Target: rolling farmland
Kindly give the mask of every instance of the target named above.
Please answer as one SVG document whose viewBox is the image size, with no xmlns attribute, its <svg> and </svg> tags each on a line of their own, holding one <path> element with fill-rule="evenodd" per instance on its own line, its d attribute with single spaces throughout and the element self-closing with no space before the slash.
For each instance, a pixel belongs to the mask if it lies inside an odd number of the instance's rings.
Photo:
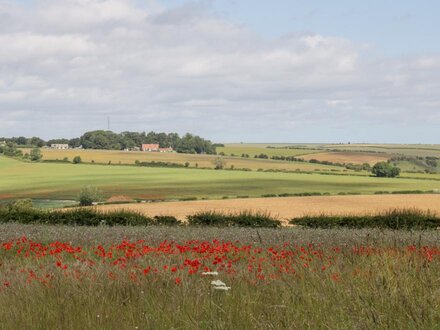
<svg viewBox="0 0 440 330">
<path fill-rule="evenodd" d="M 410 156 L 416 156 L 425 157 L 427 156 L 440 157 L 440 145 L 424 145 L 412 144 L 408 145 L 404 144 L 352 144 L 334 145 L 329 144 L 325 145 L 321 145 L 318 147 L 329 150 L 352 151 L 371 152 Z"/>
<path fill-rule="evenodd" d="M 214 168 L 214 160 L 219 156 L 211 155 L 185 154 L 177 153 L 139 152 L 114 151 L 110 150 L 63 150 L 41 149 L 43 160 L 62 160 L 66 158 L 71 161 L 76 156 L 80 156 L 83 162 L 89 163 L 93 162 L 99 164 L 122 164 L 133 165 L 135 161 L 146 162 L 166 162 L 175 163 L 183 165 L 187 162 L 189 167 L 210 168 Z M 312 164 L 301 162 L 292 162 L 278 161 L 266 159 L 260 159 L 236 157 L 222 157 L 226 163 L 226 167 L 243 168 L 254 170 L 262 169 L 265 170 L 286 170 L 293 171 L 297 170 L 304 171 L 335 171 L 342 172 L 343 168 L 335 166 Z M 23 152 L 29 152 L 29 149 L 24 149 Z"/>
<path fill-rule="evenodd" d="M 341 192 L 371 194 L 377 191 L 432 190 L 440 188 L 440 181 L 431 179 L 417 179 L 405 178 L 391 179 L 362 176 L 350 176 L 290 173 L 277 173 L 234 171 L 220 171 L 196 169 L 166 168 L 147 168 L 131 166 L 103 165 L 81 165 L 50 163 L 28 163 L 0 157 L 0 198 L 7 199 L 28 197 L 50 199 L 70 199 L 75 197 L 81 188 L 87 185 L 95 185 L 101 188 L 107 196 L 120 195 L 143 199 L 169 199 L 190 197 L 218 199 L 224 196 L 233 197 L 241 196 L 258 197 L 267 194 L 277 194 L 314 192 L 336 194 Z"/>
<path fill-rule="evenodd" d="M 218 153 L 224 153 L 227 155 L 234 155 L 239 156 L 243 154 L 247 154 L 251 157 L 254 157 L 256 155 L 265 154 L 269 156 L 293 156 L 295 157 L 309 154 L 318 153 L 319 150 L 310 149 L 294 148 L 287 148 L 288 145 L 269 144 L 269 145 L 264 144 L 260 145 L 250 144 L 226 144 L 225 147 L 218 147 L 217 150 Z"/>
<path fill-rule="evenodd" d="M 348 164 L 346 163 L 357 164 L 362 164 L 367 163 L 373 165 L 379 162 L 386 161 L 390 159 L 390 155 L 385 154 L 362 152 L 327 152 L 323 153 L 308 154 L 300 157 L 308 161 L 314 159 L 321 161 L 328 161 L 333 163 Z"/>
</svg>

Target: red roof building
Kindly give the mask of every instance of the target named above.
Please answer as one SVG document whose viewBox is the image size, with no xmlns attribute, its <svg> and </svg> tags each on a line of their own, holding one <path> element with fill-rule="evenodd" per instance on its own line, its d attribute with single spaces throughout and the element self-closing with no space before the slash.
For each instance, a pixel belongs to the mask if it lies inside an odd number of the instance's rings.
<svg viewBox="0 0 440 330">
<path fill-rule="evenodd" d="M 167 152 L 171 152 L 175 151 L 171 147 L 165 148 L 160 148 L 159 144 L 142 144 L 141 149 L 144 152 L 160 152 L 164 153 Z"/>
<path fill-rule="evenodd" d="M 155 152 L 159 151 L 160 147 L 159 149 L 159 144 L 142 144 L 141 150 L 145 152 L 145 151 L 150 152 Z"/>
</svg>

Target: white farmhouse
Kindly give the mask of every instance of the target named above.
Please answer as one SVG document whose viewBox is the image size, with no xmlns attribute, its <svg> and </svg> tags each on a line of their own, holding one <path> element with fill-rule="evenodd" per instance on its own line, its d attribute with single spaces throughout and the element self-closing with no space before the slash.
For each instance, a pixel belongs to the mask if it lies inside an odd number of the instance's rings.
<svg viewBox="0 0 440 330">
<path fill-rule="evenodd" d="M 69 149 L 69 145 L 67 144 L 51 144 L 51 149 L 53 149 L 64 150 Z"/>
</svg>

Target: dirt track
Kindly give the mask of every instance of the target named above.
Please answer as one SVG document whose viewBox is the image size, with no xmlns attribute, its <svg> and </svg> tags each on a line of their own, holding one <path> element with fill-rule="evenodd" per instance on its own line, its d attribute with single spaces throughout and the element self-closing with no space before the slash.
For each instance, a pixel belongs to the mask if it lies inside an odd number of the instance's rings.
<svg viewBox="0 0 440 330">
<path fill-rule="evenodd" d="M 172 215 L 183 221 L 187 215 L 203 210 L 208 210 L 223 211 L 228 213 L 244 210 L 260 211 L 267 212 L 282 219 L 287 219 L 315 214 L 358 214 L 375 213 L 390 209 L 415 208 L 425 210 L 430 210 L 440 215 L 440 194 L 432 194 L 428 195 L 383 195 L 361 196 L 327 196 L 309 197 L 265 198 L 220 200 L 175 202 L 150 203 L 142 204 L 125 204 L 98 206 L 102 210 L 108 210 L 123 209 L 139 211 L 148 216 L 163 215 Z"/>
</svg>

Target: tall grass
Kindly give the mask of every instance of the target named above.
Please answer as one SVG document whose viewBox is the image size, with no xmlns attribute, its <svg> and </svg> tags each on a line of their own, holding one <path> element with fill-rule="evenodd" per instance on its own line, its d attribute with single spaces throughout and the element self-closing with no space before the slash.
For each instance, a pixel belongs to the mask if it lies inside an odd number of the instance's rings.
<svg viewBox="0 0 440 330">
<path fill-rule="evenodd" d="M 438 288 L 440 260 L 435 258 L 429 265 L 423 258 L 405 253 L 407 246 L 438 245 L 440 234 L 434 231 L 403 232 L 380 230 L 258 229 L 258 238 L 255 230 L 236 228 L 208 228 L 186 227 L 180 228 L 154 227 L 142 228 L 118 227 L 75 227 L 7 224 L 0 226 L 0 238 L 25 235 L 44 240 L 49 238 L 81 244 L 85 249 L 101 243 L 105 246 L 116 243 L 123 237 L 130 240 L 145 239 L 147 244 L 155 244 L 164 239 L 177 239 L 181 242 L 189 239 L 238 241 L 264 249 L 285 243 L 297 244 L 306 248 L 312 242 L 326 252 L 339 247 L 340 252 L 334 262 L 331 272 L 314 272 L 304 267 L 299 267 L 295 276 L 289 276 L 265 283 L 257 283 L 249 274 L 247 261 L 243 261 L 234 276 L 219 275 L 219 279 L 225 281 L 232 290 L 226 292 L 213 290 L 210 284 L 211 278 L 199 276 L 182 276 L 182 282 L 176 286 L 172 273 L 162 275 L 158 278 L 146 278 L 136 283 L 126 276 L 110 281 L 107 274 L 110 270 L 119 275 L 125 274 L 123 269 L 117 270 L 109 264 L 98 264 L 87 277 L 79 281 L 64 275 L 64 271 L 54 267 L 55 279 L 49 287 L 37 284 L 27 285 L 25 277 L 21 284 L 0 291 L 0 328 L 35 329 L 299 329 L 437 329 L 440 322 L 440 296 Z M 0 280 L 6 278 L 12 269 L 23 268 L 28 270 L 36 266 L 30 260 L 16 257 L 7 258 L 1 253 Z M 360 256 L 353 254 L 352 246 L 390 247 L 391 254 L 375 254 Z M 162 267 L 163 259 L 152 256 L 143 260 L 145 266 Z M 181 262 L 184 257 L 174 256 L 170 262 Z"/>
</svg>

